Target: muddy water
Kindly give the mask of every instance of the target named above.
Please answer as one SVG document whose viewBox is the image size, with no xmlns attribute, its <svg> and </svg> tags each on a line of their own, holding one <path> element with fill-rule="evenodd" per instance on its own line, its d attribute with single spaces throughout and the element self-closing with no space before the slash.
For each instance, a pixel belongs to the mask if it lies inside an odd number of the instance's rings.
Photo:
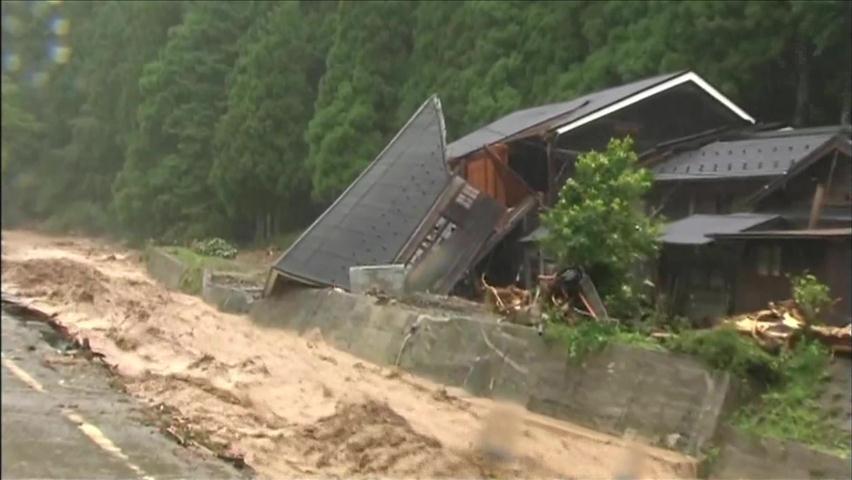
<svg viewBox="0 0 852 480">
<path fill-rule="evenodd" d="M 222 314 L 194 297 L 167 291 L 149 279 L 134 253 L 88 239 L 56 239 L 25 232 L 4 232 L 3 288 L 51 316 L 78 341 L 85 339 L 123 380 L 127 391 L 162 410 L 164 426 L 182 443 L 232 459 L 241 459 L 266 478 L 302 476 L 482 477 L 489 476 L 540 478 L 611 478 L 622 473 L 622 466 L 641 457 L 641 471 L 633 478 L 674 478 L 695 477 L 695 461 L 683 455 L 630 442 L 513 408 L 511 428 L 495 428 L 494 418 L 506 418 L 500 405 L 390 369 L 373 365 L 326 345 L 318 331 L 304 338 L 282 330 L 259 327 L 244 316 Z"/>
</svg>

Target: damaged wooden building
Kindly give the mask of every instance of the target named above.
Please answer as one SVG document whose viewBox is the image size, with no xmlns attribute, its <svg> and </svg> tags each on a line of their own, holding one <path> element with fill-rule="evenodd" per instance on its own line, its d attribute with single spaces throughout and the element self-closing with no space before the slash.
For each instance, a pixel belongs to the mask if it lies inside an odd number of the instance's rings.
<svg viewBox="0 0 852 480">
<path fill-rule="evenodd" d="M 537 215 L 555 202 L 559 189 L 573 173 L 574 162 L 582 152 L 604 148 L 611 138 L 631 135 L 642 160 L 661 179 L 648 202 L 673 220 L 686 220 L 691 215 L 724 215 L 742 208 L 764 212 L 783 204 L 791 210 L 802 207 L 792 196 L 793 182 L 790 165 L 770 167 L 782 173 L 752 190 L 739 186 L 724 186 L 742 194 L 720 199 L 709 212 L 708 196 L 698 196 L 685 205 L 680 196 L 693 188 L 674 178 L 679 171 L 713 167 L 685 166 L 694 153 L 725 141 L 775 135 L 794 137 L 793 133 L 763 132 L 752 117 L 695 73 L 688 71 L 662 75 L 592 93 L 569 101 L 513 112 L 447 145 L 440 102 L 435 96 L 427 100 L 380 154 L 340 196 L 271 267 L 266 294 L 297 285 L 361 290 L 361 279 L 372 270 L 397 279 L 389 289 L 475 296 L 483 275 L 491 284 L 532 286 L 542 268 L 542 260 L 528 241 L 542 235 Z M 692 262 L 694 258 L 669 254 L 666 238 L 660 276 L 678 296 L 691 288 L 673 268 L 679 261 Z M 840 157 L 833 162 L 832 176 L 849 181 L 848 136 L 832 139 Z M 836 192 L 824 186 L 821 220 L 830 219 Z M 744 234 L 745 230 L 707 232 L 709 243 L 750 243 L 746 238 L 710 239 L 714 234 Z M 779 232 L 792 230 L 793 224 L 758 223 Z M 742 308 L 747 304 L 725 299 L 723 309 Z M 731 162 L 746 161 L 730 153 Z M 714 188 L 708 183 L 701 183 L 710 193 Z M 740 207 L 740 197 L 750 200 Z M 767 210 L 749 207 L 764 204 Z M 720 175 L 719 184 L 728 182 Z"/>
<path fill-rule="evenodd" d="M 850 268 L 852 241 L 852 169 L 850 165 L 850 128 L 846 126 L 802 129 L 776 129 L 764 131 L 731 132 L 701 146 L 681 147 L 655 159 L 649 165 L 655 175 L 655 186 L 649 202 L 670 221 L 666 228 L 659 265 L 660 285 L 668 297 L 673 312 L 693 318 L 714 318 L 726 314 L 754 311 L 765 307 L 767 303 L 791 297 L 789 276 L 809 272 L 828 285 L 836 303 L 825 319 L 838 324 L 850 323 Z"/>
</svg>

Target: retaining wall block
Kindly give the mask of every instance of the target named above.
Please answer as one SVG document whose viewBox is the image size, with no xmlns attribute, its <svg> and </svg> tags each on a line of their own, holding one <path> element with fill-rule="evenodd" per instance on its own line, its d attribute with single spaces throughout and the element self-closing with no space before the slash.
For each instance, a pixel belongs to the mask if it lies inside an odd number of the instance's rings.
<svg viewBox="0 0 852 480">
<path fill-rule="evenodd" d="M 169 289 L 176 290 L 180 290 L 181 281 L 188 268 L 180 260 L 161 249 L 156 247 L 151 247 L 146 250 L 146 267 L 150 275 Z"/>
</svg>

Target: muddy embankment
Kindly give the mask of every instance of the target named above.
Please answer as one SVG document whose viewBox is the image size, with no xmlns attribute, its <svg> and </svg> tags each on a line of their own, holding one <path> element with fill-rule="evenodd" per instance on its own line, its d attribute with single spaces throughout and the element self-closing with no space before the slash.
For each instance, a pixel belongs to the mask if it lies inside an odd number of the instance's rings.
<svg viewBox="0 0 852 480">
<path fill-rule="evenodd" d="M 606 478 L 632 473 L 633 478 L 682 478 L 695 476 L 695 461 L 679 454 L 641 445 L 469 395 L 390 369 L 372 365 L 328 346 L 317 331 L 298 336 L 279 329 L 259 327 L 244 316 L 222 314 L 195 297 L 168 291 L 147 277 L 138 253 L 87 239 L 57 239 L 26 232 L 3 232 L 3 291 L 50 315 L 59 327 L 98 354 L 120 380 L 125 390 L 150 406 L 151 420 L 180 442 L 247 465 L 262 477 L 323 476 L 453 477 Z"/>
</svg>

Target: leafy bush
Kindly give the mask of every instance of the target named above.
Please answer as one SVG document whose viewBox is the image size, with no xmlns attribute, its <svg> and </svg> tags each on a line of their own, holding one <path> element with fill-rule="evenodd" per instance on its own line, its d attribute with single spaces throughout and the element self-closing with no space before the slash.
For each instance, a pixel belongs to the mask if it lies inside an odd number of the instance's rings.
<svg viewBox="0 0 852 480">
<path fill-rule="evenodd" d="M 727 371 L 741 378 L 753 380 L 764 386 L 774 384 L 782 380 L 779 359 L 764 350 L 752 340 L 745 338 L 733 329 L 722 328 L 707 330 L 691 330 L 683 331 L 667 340 L 666 347 L 672 351 L 692 355 L 698 358 L 712 368 Z"/>
<path fill-rule="evenodd" d="M 830 361 L 830 354 L 827 348 L 815 340 L 803 339 L 792 350 L 782 353 L 779 361 L 781 380 L 765 392 L 758 401 L 739 410 L 735 415 L 733 421 L 738 427 L 758 435 L 793 440 L 811 445 L 830 452 L 849 456 L 850 444 L 848 436 L 831 422 L 830 415 L 817 400 L 825 391 L 825 383 L 828 379 L 827 368 Z"/>
<path fill-rule="evenodd" d="M 831 303 L 831 299 L 829 295 L 829 287 L 818 280 L 814 275 L 805 273 L 804 275 L 790 277 L 794 300 L 806 315 L 809 322 L 816 321 L 825 310 Z"/>
<path fill-rule="evenodd" d="M 200 255 L 230 259 L 235 258 L 238 252 L 236 248 L 225 240 L 220 238 L 213 238 L 202 241 L 196 241 L 192 243 L 192 250 Z"/>
<path fill-rule="evenodd" d="M 642 296 L 636 288 L 631 287 L 631 270 L 655 254 L 660 222 L 646 215 L 641 208 L 643 196 L 651 188 L 652 176 L 650 172 L 639 167 L 630 137 L 623 139 L 612 139 L 604 152 L 591 151 L 580 156 L 576 163 L 576 172 L 560 191 L 557 203 L 542 216 L 542 223 L 548 230 L 548 235 L 542 242 L 542 247 L 563 266 L 581 267 L 593 277 L 602 297 L 611 302 L 614 317 L 635 317 Z"/>
<path fill-rule="evenodd" d="M 590 320 L 579 321 L 575 326 L 559 322 L 550 322 L 545 330 L 545 339 L 552 342 L 557 342 L 565 347 L 569 358 L 575 361 L 581 361 L 588 355 L 602 350 L 611 343 L 617 343 L 635 345 L 645 348 L 662 349 L 660 345 L 642 333 L 629 330 L 625 327 L 615 323 L 607 323 Z"/>
</svg>

